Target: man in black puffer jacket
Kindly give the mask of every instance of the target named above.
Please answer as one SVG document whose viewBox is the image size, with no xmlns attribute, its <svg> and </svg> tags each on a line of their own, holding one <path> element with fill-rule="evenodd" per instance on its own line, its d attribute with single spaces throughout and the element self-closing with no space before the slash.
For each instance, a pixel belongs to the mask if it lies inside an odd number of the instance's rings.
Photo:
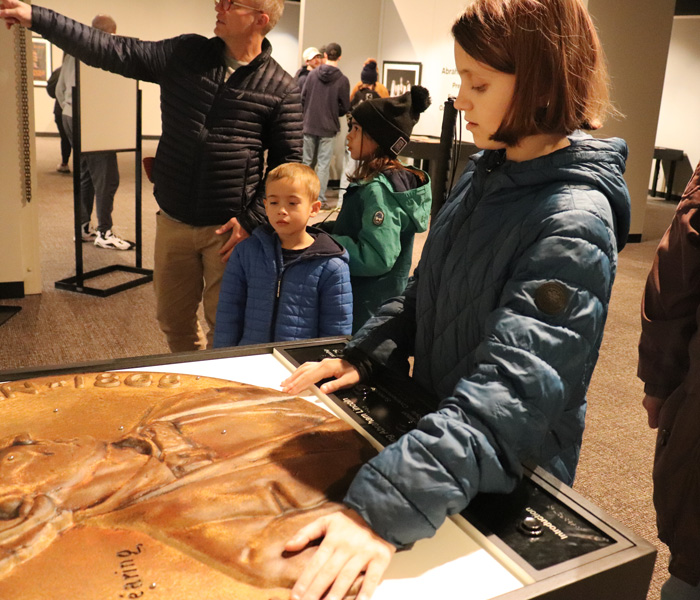
<svg viewBox="0 0 700 600">
<path fill-rule="evenodd" d="M 265 37 L 281 17 L 284 0 L 247 0 L 241 3 L 220 0 L 216 5 L 215 37 L 209 39 L 196 35 L 184 35 L 154 43 L 106 34 L 51 11 L 14 0 L 0 0 L 0 16 L 10 26 L 17 23 L 30 28 L 84 63 L 136 79 L 157 83 L 161 89 L 162 133 L 152 171 L 155 197 L 161 210 L 158 215 L 154 275 L 159 323 L 173 352 L 198 348 L 197 308 L 202 300 L 211 346 L 221 277 L 233 247 L 265 219 L 262 203 L 265 153 L 269 170 L 285 162 L 301 162 L 302 120 L 300 94 L 292 78 L 271 56 L 271 45 Z"/>
</svg>

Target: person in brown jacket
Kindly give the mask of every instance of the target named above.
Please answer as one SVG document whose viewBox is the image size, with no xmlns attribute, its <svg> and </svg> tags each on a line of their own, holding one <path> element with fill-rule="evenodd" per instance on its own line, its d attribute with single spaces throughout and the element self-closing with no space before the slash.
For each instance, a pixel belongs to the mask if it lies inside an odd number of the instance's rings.
<svg viewBox="0 0 700 600">
<path fill-rule="evenodd" d="M 655 504 L 659 537 L 670 549 L 669 579 L 662 588 L 660 600 L 695 599 L 700 598 L 700 452 L 700 315 L 700 167 L 699 163 L 682 197 L 673 220 L 660 243 L 647 282 L 642 304 L 642 331 L 639 347 L 638 375 L 645 383 L 643 405 L 647 411 L 649 426 L 658 429 L 653 475 Z"/>
</svg>

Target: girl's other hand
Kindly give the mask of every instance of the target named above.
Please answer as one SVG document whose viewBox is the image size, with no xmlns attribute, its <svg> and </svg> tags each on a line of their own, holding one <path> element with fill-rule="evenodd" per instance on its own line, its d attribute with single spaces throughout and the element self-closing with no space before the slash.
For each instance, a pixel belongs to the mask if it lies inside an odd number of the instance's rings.
<svg viewBox="0 0 700 600">
<path fill-rule="evenodd" d="M 289 552 L 298 552 L 314 540 L 323 537 L 321 544 L 305 568 L 292 590 L 291 600 L 336 600 L 342 600 L 358 578 L 364 574 L 356 600 L 368 600 L 376 589 L 396 550 L 394 546 L 375 534 L 358 513 L 351 509 L 346 509 L 320 518 L 301 529 L 295 537 L 286 543 L 285 550 Z"/>
<path fill-rule="evenodd" d="M 339 389 L 350 387 L 360 382 L 360 374 L 352 364 L 342 359 L 325 359 L 319 362 L 308 362 L 303 364 L 288 378 L 280 383 L 284 392 L 291 394 L 298 394 L 312 385 L 323 379 L 335 378 L 320 387 L 321 392 L 332 393 Z"/>
</svg>

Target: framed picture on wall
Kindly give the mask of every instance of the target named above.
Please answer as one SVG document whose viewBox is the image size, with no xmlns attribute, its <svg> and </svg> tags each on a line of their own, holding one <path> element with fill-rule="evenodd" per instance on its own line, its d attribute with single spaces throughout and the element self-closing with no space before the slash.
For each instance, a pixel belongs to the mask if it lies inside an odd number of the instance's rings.
<svg viewBox="0 0 700 600">
<path fill-rule="evenodd" d="M 422 63 L 418 62 L 388 61 L 383 61 L 383 82 L 391 96 L 397 96 L 409 91 L 413 85 L 419 85 L 421 82 L 421 75 Z"/>
<path fill-rule="evenodd" d="M 38 37 L 32 37 L 32 61 L 33 81 L 35 86 L 46 86 L 49 78 L 52 73 L 52 51 L 51 44 L 45 39 Z"/>
</svg>

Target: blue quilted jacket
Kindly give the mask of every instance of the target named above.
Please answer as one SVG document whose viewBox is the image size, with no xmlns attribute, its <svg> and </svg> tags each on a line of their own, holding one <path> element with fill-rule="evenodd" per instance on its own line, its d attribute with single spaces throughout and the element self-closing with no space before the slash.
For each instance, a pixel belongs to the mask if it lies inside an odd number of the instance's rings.
<svg viewBox="0 0 700 600">
<path fill-rule="evenodd" d="M 256 229 L 251 237 L 237 245 L 229 260 L 223 277 L 218 305 L 213 347 L 223 347 L 344 335 L 350 335 L 352 323 L 352 298 L 347 251 L 326 233 L 312 227 L 306 228 L 315 239 L 314 243 L 298 257 L 283 266 L 280 241 L 270 226 L 266 225 Z"/>
<path fill-rule="evenodd" d="M 359 512 L 377 533 L 400 548 L 433 534 L 447 516 L 462 511 L 478 492 L 511 492 L 521 475 L 521 462 L 533 461 L 568 483 L 573 481 L 583 432 L 587 390 L 600 347 L 616 267 L 617 251 L 624 246 L 629 228 L 630 199 L 623 177 L 627 148 L 621 139 L 599 140 L 579 133 L 570 137 L 571 145 L 552 154 L 520 163 L 505 160 L 504 151 L 486 151 L 475 156 L 432 226 L 418 268 L 402 296 L 387 302 L 350 342 L 349 350 L 366 354 L 376 363 L 404 369 L 408 355 L 415 355 L 413 377 L 436 397 L 435 411 L 423 418 L 416 429 L 382 451 L 358 472 L 344 502 Z"/>
</svg>

